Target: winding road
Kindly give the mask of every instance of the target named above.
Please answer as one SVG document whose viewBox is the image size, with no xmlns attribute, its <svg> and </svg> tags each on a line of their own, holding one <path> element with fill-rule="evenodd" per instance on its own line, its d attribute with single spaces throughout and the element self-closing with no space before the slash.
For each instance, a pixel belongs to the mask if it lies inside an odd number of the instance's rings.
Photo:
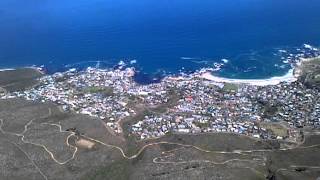
<svg viewBox="0 0 320 180">
<path fill-rule="evenodd" d="M 61 124 L 43 122 L 38 124 L 42 125 L 51 126 L 57 128 L 59 131 L 59 133 L 67 133 L 68 135 L 66 138 L 65 142 L 67 146 L 73 149 L 72 156 L 68 159 L 64 161 L 59 161 L 55 156 L 54 152 L 50 151 L 50 149 L 44 145 L 25 140 L 25 134 L 28 130 L 28 127 L 37 119 L 32 119 L 25 124 L 23 132 L 19 133 L 8 132 L 3 129 L 4 121 L 3 119 L 0 119 L 0 130 L 3 134 L 7 134 L 14 135 L 20 137 L 22 142 L 43 148 L 50 156 L 53 161 L 59 165 L 63 165 L 75 159 L 76 155 L 78 151 L 78 147 L 74 146 L 69 143 L 69 139 L 72 137 L 76 137 L 77 140 L 80 136 L 81 137 L 104 146 L 117 149 L 121 153 L 122 157 L 129 160 L 137 158 L 145 149 L 152 146 L 164 144 L 176 145 L 181 147 L 174 149 L 170 151 L 165 151 L 161 153 L 169 155 L 162 157 L 156 157 L 151 161 L 156 164 L 183 164 L 192 162 L 196 162 L 211 163 L 215 165 L 221 165 L 236 161 L 247 161 L 245 162 L 254 161 L 265 161 L 262 159 L 255 159 L 251 160 L 245 159 L 238 159 L 236 158 L 227 160 L 222 162 L 218 162 L 206 160 L 197 160 L 174 162 L 176 161 L 166 161 L 160 160 L 174 155 L 172 152 L 182 148 L 192 148 L 199 151 L 206 153 L 227 154 L 240 154 L 245 156 L 249 156 L 248 152 L 249 153 L 260 152 L 285 151 L 298 148 L 302 148 L 304 149 L 309 148 L 316 147 L 320 146 L 320 144 L 318 144 L 307 146 L 300 146 L 300 143 L 298 146 L 289 148 L 283 148 L 276 150 L 261 149 L 259 150 L 245 150 L 223 151 L 217 151 L 207 150 L 197 146 L 191 145 L 186 144 L 176 143 L 165 141 L 150 143 L 141 147 L 137 153 L 131 156 L 125 153 L 125 152 L 121 147 L 103 142 L 103 141 L 84 135 L 78 136 L 75 132 L 67 131 L 63 130 Z M 27 152 L 26 152 L 17 144 L 13 142 L 9 142 L 12 144 L 25 154 L 25 155 L 45 180 L 47 180 L 47 177 L 36 164 Z M 51 107 L 48 110 L 48 115 L 38 118 L 39 119 L 46 118 L 51 116 Z M 320 169 L 320 167 L 316 166 L 310 166 L 310 168 L 316 169 Z M 291 168 L 300 167 L 302 166 L 292 165 Z M 277 170 L 282 171 L 289 170 L 290 169 L 282 169 Z M 303 166 L 304 167 L 308 166 Z"/>
</svg>

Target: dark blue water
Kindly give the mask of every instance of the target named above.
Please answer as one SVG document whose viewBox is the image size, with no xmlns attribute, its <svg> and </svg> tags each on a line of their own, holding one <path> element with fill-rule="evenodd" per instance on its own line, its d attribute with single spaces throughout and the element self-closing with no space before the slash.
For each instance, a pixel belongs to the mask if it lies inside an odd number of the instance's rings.
<svg viewBox="0 0 320 180">
<path fill-rule="evenodd" d="M 188 72 L 204 67 L 212 67 L 214 62 L 220 62 L 224 58 L 229 60 L 217 74 L 228 77 L 247 78 L 265 78 L 286 73 L 290 66 L 282 63 L 281 55 L 277 54 L 279 49 L 293 49 L 307 43 L 316 46 L 320 46 L 320 0 L 181 0 L 68 0 L 0 0 L 0 67 L 13 67 L 31 65 L 44 65 L 52 71 L 75 66 L 96 65 L 99 60 L 99 66 L 113 66 L 122 59 L 127 63 L 134 59 L 138 60 L 135 66 L 143 72 L 151 74 L 176 73 L 180 70 Z"/>
</svg>

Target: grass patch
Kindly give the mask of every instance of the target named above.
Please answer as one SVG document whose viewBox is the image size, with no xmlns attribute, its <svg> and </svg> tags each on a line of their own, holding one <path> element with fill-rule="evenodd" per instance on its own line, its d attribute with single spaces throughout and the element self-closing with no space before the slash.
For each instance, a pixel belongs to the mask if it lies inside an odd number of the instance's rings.
<svg viewBox="0 0 320 180">
<path fill-rule="evenodd" d="M 287 128 L 286 128 L 283 126 L 279 124 L 271 123 L 261 123 L 260 126 L 261 127 L 266 129 L 272 131 L 274 135 L 284 137 L 288 136 L 288 132 Z"/>
<path fill-rule="evenodd" d="M 221 89 L 225 92 L 237 92 L 239 88 L 237 84 L 229 83 L 224 83 L 224 87 Z"/>
<path fill-rule="evenodd" d="M 193 124 L 194 124 L 198 127 L 202 129 L 204 128 L 208 128 L 209 126 L 209 122 L 202 123 L 200 122 L 193 122 Z"/>
<path fill-rule="evenodd" d="M 113 90 L 113 88 L 111 87 L 87 87 L 83 89 L 82 92 L 85 93 L 95 94 L 98 93 L 102 94 L 106 96 L 110 96 L 114 95 Z"/>
</svg>

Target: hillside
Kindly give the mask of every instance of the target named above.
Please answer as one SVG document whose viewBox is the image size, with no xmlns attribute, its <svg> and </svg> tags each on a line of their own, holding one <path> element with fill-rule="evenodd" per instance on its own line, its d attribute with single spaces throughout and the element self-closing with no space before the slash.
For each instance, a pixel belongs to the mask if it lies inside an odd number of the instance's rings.
<svg viewBox="0 0 320 180">
<path fill-rule="evenodd" d="M 316 59 L 312 59 L 304 61 L 303 61 L 300 68 L 301 72 L 301 76 L 300 76 L 299 80 L 307 86 L 307 87 L 312 88 L 316 88 L 320 89 L 320 58 L 314 58 Z"/>
</svg>

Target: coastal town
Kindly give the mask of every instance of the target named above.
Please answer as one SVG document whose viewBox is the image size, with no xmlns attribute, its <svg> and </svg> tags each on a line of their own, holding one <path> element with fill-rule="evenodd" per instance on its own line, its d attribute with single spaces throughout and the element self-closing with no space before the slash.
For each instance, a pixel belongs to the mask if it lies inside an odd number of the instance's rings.
<svg viewBox="0 0 320 180">
<path fill-rule="evenodd" d="M 243 83 L 237 84 L 215 82 L 204 78 L 203 74 L 208 73 L 205 69 L 189 75 L 177 76 L 168 76 L 159 83 L 146 85 L 139 85 L 133 79 L 135 72 L 133 68 L 99 69 L 89 67 L 83 71 L 72 69 L 65 72 L 41 77 L 38 85 L 29 90 L 1 94 L 2 99 L 19 97 L 34 101 L 45 102 L 52 102 L 58 104 L 62 110 L 83 114 L 101 119 L 110 128 L 119 135 L 124 131 L 121 126 L 121 121 L 135 119 L 127 131 L 139 140 L 161 137 L 168 133 L 214 133 L 219 132 L 240 134 L 265 139 L 294 140 L 298 137 L 299 129 L 305 127 L 320 128 L 320 103 L 317 89 L 306 88 L 300 81 L 288 82 L 282 82 L 276 85 L 258 86 Z M 283 129 L 276 131 L 267 124 L 276 124 Z"/>
<path fill-rule="evenodd" d="M 320 180 L 320 0 L 276 0 L 272 1 L 244 0 L 219 1 L 215 0 L 177 0 L 173 1 L 159 0 L 120 1 L 102 0 L 41 0 L 18 1 L 14 0 L 0 0 L 0 180 L 241 180 Z"/>
</svg>

